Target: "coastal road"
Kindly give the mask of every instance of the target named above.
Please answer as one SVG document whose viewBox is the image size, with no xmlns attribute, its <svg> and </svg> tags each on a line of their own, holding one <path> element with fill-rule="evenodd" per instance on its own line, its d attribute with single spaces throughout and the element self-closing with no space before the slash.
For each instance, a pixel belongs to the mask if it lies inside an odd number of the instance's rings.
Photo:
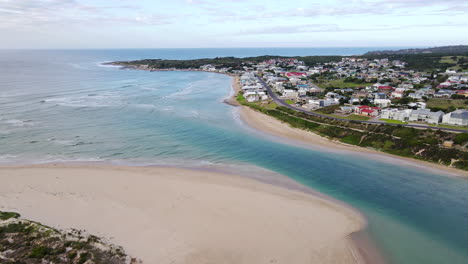
<svg viewBox="0 0 468 264">
<path fill-rule="evenodd" d="M 352 120 L 336 117 L 329 116 L 314 112 L 305 110 L 305 109 L 288 104 L 281 99 L 273 92 L 271 88 L 260 76 L 256 76 L 261 83 L 267 91 L 269 95 L 276 103 L 280 105 L 296 111 L 302 112 L 309 115 L 325 118 L 344 121 L 350 121 L 369 124 L 382 124 L 387 125 L 398 126 L 411 127 L 421 129 L 432 129 L 453 132 L 461 132 L 466 133 L 467 131 L 465 130 L 448 128 L 436 127 L 426 125 L 408 124 L 394 124 L 376 121 L 368 121 Z"/>
</svg>

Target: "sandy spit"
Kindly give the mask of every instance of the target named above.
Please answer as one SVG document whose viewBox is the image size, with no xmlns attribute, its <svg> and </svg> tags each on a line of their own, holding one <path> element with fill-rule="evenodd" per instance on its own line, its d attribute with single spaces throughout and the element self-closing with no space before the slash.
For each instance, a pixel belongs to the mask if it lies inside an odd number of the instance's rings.
<svg viewBox="0 0 468 264">
<path fill-rule="evenodd" d="M 122 246 L 130 255 L 141 259 L 146 263 L 289 263 L 364 263 L 363 259 L 350 238 L 351 234 L 363 229 L 366 222 L 358 212 L 323 198 L 259 182 L 246 178 L 217 172 L 174 168 L 67 165 L 39 165 L 41 166 L 0 167 L 0 210 L 11 210 L 21 213 L 23 217 L 61 229 L 76 228 L 108 238 L 110 242 Z"/>
</svg>

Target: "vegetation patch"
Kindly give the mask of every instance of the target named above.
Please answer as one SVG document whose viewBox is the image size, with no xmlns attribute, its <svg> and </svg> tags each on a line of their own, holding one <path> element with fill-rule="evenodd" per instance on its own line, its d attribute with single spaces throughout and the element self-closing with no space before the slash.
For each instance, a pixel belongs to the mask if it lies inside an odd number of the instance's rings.
<svg viewBox="0 0 468 264">
<path fill-rule="evenodd" d="M 12 212 L 0 212 L 0 220 L 7 220 L 11 218 L 19 218 L 20 216 L 20 214 Z"/>
<path fill-rule="evenodd" d="M 122 248 L 102 242 L 98 237 L 86 235 L 81 231 L 77 230 L 72 230 L 68 232 L 60 232 L 56 230 L 38 223 L 29 220 L 19 219 L 19 214 L 10 212 L 0 212 L 0 263 L 34 264 L 51 263 L 95 264 L 101 263 L 118 264 L 134 264 L 142 262 L 128 257 L 124 252 Z"/>
<path fill-rule="evenodd" d="M 427 104 L 427 108 L 429 108 L 433 111 L 438 111 L 451 112 L 456 110 L 457 109 L 468 109 L 468 100 L 462 99 L 446 99 L 432 98 L 428 100 Z"/>
<path fill-rule="evenodd" d="M 380 119 L 380 120 L 390 124 L 407 124 L 407 122 L 402 121 L 398 120 L 386 119 Z"/>
</svg>

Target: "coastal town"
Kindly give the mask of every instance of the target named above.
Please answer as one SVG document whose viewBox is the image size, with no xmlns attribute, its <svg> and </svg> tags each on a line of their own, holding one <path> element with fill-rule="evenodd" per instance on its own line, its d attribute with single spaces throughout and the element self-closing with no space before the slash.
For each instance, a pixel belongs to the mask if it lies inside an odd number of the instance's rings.
<svg viewBox="0 0 468 264">
<path fill-rule="evenodd" d="M 468 95 L 468 72 L 462 72 L 451 69 L 438 72 L 422 72 L 406 69 L 407 63 L 400 60 L 378 59 L 370 60 L 363 58 L 344 57 L 339 61 L 325 63 L 309 67 L 302 61 L 290 58 L 284 58 L 272 59 L 261 62 L 244 65 L 242 70 L 233 70 L 229 68 L 217 68 L 211 65 L 202 65 L 199 70 L 224 73 L 230 72 L 241 75 L 240 81 L 243 96 L 249 103 L 273 101 L 269 89 L 277 98 L 294 107 L 336 118 L 397 124 L 418 124 L 460 127 L 468 125 L 468 113 L 465 99 Z"/>
<path fill-rule="evenodd" d="M 241 118 L 249 121 L 249 125 L 255 127 L 262 123 L 261 129 L 271 132 L 286 124 L 290 127 L 314 133 L 328 140 L 404 157 L 410 157 L 465 170 L 468 170 L 468 163 L 465 156 L 468 143 L 468 102 L 466 98 L 468 87 L 468 67 L 465 55 L 435 55 L 383 56 L 377 58 L 370 56 L 316 56 L 294 57 L 264 56 L 243 58 L 227 57 L 217 57 L 212 59 L 174 60 L 149 59 L 133 61 L 121 61 L 109 63 L 123 69 L 153 71 L 198 71 L 225 74 L 233 77 L 234 94 L 223 102 L 236 106 L 247 106 L 240 109 Z M 245 118 L 247 109 L 272 119 L 267 124 L 250 111 L 249 118 Z"/>
</svg>

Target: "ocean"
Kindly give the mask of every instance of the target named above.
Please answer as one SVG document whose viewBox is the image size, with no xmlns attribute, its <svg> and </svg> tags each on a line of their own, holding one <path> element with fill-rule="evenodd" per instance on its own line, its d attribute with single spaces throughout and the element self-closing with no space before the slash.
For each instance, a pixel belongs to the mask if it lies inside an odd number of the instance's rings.
<svg viewBox="0 0 468 264">
<path fill-rule="evenodd" d="M 235 107 L 224 104 L 223 100 L 231 94 L 231 78 L 225 75 L 201 72 L 151 72 L 120 69 L 116 67 L 102 66 L 102 62 L 148 58 L 183 59 L 228 56 L 244 57 L 262 55 L 348 55 L 365 53 L 369 48 L 267 48 L 263 49 L 153 49 L 129 50 L 0 50 L 0 164 L 24 164 L 58 162 L 94 162 L 111 164 L 227 168 L 246 173 L 258 173 L 268 177 L 270 171 L 285 175 L 296 181 L 359 209 L 369 220 L 368 233 L 390 263 L 419 264 L 441 263 L 468 264 L 468 181 L 427 170 L 409 166 L 404 162 L 387 161 L 353 153 L 327 151 L 322 149 L 308 149 L 286 144 L 253 131 L 240 121 Z"/>
</svg>

